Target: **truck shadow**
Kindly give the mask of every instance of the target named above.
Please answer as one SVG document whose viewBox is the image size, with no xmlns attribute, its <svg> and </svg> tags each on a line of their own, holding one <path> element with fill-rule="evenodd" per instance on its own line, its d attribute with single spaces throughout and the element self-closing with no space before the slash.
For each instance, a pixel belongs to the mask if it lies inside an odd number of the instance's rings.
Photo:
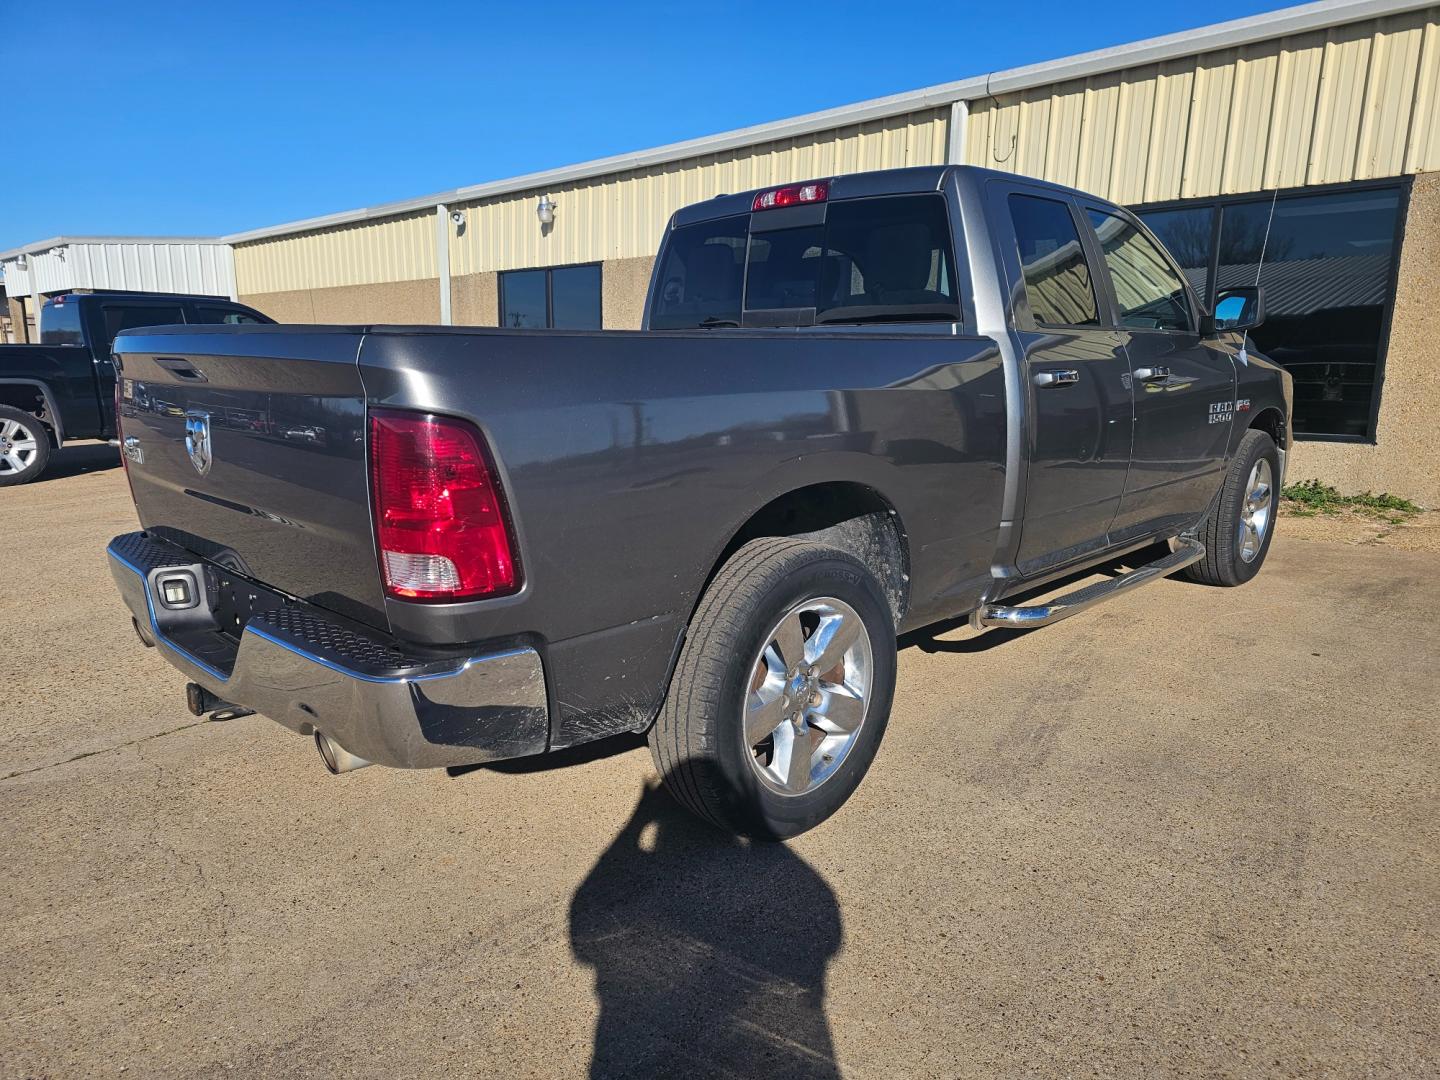
<svg viewBox="0 0 1440 1080">
<path fill-rule="evenodd" d="M 106 471 L 120 467 L 119 451 L 105 442 L 69 444 L 53 452 L 45 471 L 31 484 L 39 484 L 86 473 Z"/>
<path fill-rule="evenodd" d="M 1032 630 L 1019 630 L 1004 628 L 995 628 L 973 637 L 951 640 L 942 640 L 942 635 L 969 625 L 968 619 L 950 620 L 924 627 L 900 636 L 897 642 L 901 650 L 914 648 L 926 653 L 946 653 L 971 654 L 984 652 L 1035 632 Z"/>
<path fill-rule="evenodd" d="M 748 842 L 725 834 L 687 813 L 653 782 L 646 785 L 630 819 L 575 891 L 568 916 L 573 955 L 593 971 L 600 1008 L 589 1075 L 596 1078 L 766 1075 L 790 1078 L 831 1078 L 840 1076 L 824 1006 L 827 967 L 843 941 L 838 900 L 822 876 L 784 844 Z"/>
</svg>

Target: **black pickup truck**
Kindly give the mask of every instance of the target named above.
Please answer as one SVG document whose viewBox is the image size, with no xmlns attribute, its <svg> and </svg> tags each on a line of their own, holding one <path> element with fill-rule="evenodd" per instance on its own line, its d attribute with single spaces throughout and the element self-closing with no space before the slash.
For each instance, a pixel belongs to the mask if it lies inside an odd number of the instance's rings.
<svg viewBox="0 0 1440 1080">
<path fill-rule="evenodd" d="M 860 782 L 881 743 L 896 680 L 896 633 L 966 615 L 979 627 L 1037 627 L 1177 570 L 1210 585 L 1239 585 L 1255 575 L 1268 551 L 1290 429 L 1291 380 L 1246 343 L 1264 305 L 1258 288 L 1232 290 L 1205 312 L 1170 257 L 1130 213 L 1074 190 L 968 167 L 938 167 L 851 175 L 718 198 L 676 212 L 665 232 L 641 332 L 545 332 L 444 327 L 177 327 L 124 334 L 117 342 L 127 472 L 143 528 L 109 545 L 112 571 L 142 640 L 186 674 L 196 715 L 255 710 L 314 740 L 332 773 L 364 766 L 439 767 L 543 753 L 617 733 L 647 731 L 656 766 L 679 801 L 719 826 L 762 837 L 790 837 L 833 814 Z M 1027 592 L 1126 553 L 1137 568 L 1047 603 L 1022 603 Z"/>
<path fill-rule="evenodd" d="M 23 484 L 41 476 L 53 451 L 71 440 L 109 439 L 114 436 L 114 374 L 110 357 L 111 343 L 121 331 L 138 327 L 180 323 L 244 325 L 268 324 L 274 321 L 248 307 L 218 297 L 131 292 L 69 293 L 47 299 L 39 318 L 39 345 L 0 345 L 0 486 Z"/>
</svg>

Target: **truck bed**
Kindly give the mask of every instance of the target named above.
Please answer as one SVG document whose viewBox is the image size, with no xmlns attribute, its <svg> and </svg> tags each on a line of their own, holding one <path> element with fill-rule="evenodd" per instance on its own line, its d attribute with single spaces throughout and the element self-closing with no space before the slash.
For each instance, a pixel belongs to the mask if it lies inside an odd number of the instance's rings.
<svg viewBox="0 0 1440 1080">
<path fill-rule="evenodd" d="M 121 337 L 123 435 L 138 440 L 128 467 L 141 523 L 148 530 L 243 576 L 409 644 L 437 646 L 525 637 L 556 657 L 584 654 L 584 667 L 555 663 L 559 709 L 582 727 L 593 717 L 652 709 L 690 610 L 729 540 L 768 500 L 810 485 L 847 484 L 870 488 L 895 509 L 910 535 L 909 593 L 927 600 L 906 613 L 915 625 L 974 601 L 988 581 L 1004 483 L 1005 387 L 995 343 L 950 333 L 794 331 L 556 332 L 404 327 L 173 327 Z M 472 421 L 490 445 L 514 521 L 525 584 L 516 595 L 476 603 L 416 604 L 383 597 L 370 518 L 364 415 L 375 407 L 426 410 Z M 187 413 L 209 415 L 212 460 L 202 476 L 185 447 Z"/>
</svg>

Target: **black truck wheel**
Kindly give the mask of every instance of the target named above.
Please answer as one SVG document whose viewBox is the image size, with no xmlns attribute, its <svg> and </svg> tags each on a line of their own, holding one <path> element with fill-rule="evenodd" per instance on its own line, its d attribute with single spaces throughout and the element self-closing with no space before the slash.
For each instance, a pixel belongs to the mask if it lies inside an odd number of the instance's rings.
<svg viewBox="0 0 1440 1080">
<path fill-rule="evenodd" d="M 45 428 L 34 415 L 9 406 L 0 406 L 0 487 L 26 483 L 37 478 L 47 466 L 51 450 L 48 433 Z"/>
<path fill-rule="evenodd" d="M 1206 548 L 1206 557 L 1184 570 L 1183 575 L 1193 581 L 1216 586 L 1236 586 L 1249 581 L 1257 574 L 1265 559 L 1273 536 L 1280 495 L 1279 488 L 1280 469 L 1278 451 L 1272 438 L 1263 431 L 1249 430 L 1242 438 L 1225 476 L 1220 490 L 1199 530 L 1199 535 Z"/>
<path fill-rule="evenodd" d="M 808 830 L 835 813 L 857 787 L 874 758 L 888 720 L 895 683 L 896 645 L 893 617 L 879 582 L 861 562 L 837 548 L 785 538 L 767 538 L 746 543 L 724 564 L 704 594 L 691 623 L 667 697 L 648 738 L 653 758 L 669 790 L 685 807 L 722 828 L 762 839 L 784 839 Z"/>
</svg>

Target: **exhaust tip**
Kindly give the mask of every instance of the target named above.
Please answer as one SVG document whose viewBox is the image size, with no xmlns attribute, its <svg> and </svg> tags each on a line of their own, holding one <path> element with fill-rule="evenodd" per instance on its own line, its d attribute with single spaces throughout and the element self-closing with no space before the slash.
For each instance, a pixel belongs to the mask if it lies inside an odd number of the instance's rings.
<svg viewBox="0 0 1440 1080">
<path fill-rule="evenodd" d="M 369 766 L 371 762 L 348 752 L 337 742 L 318 729 L 314 732 L 314 738 L 317 749 L 328 772 L 334 776 Z"/>
</svg>

